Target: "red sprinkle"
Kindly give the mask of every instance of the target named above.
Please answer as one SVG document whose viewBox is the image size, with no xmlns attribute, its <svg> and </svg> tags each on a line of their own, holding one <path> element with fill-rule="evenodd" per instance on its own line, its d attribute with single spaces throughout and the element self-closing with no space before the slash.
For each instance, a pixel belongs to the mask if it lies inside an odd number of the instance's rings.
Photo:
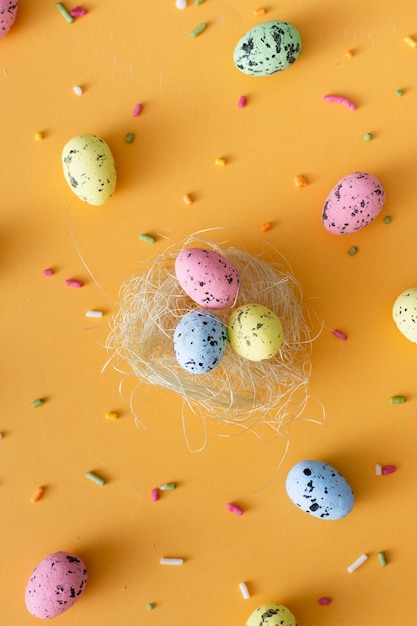
<svg viewBox="0 0 417 626">
<path fill-rule="evenodd" d="M 332 331 L 332 334 L 339 339 L 343 341 L 346 341 L 348 338 L 348 336 L 342 331 L 336 329 Z"/>
<path fill-rule="evenodd" d="M 70 15 L 73 17 L 79 17 L 83 16 L 88 12 L 84 8 L 80 6 L 76 6 L 70 11 Z"/>
<path fill-rule="evenodd" d="M 387 475 L 396 472 L 397 467 L 390 465 L 384 465 L 383 467 L 382 465 L 381 471 L 382 475 Z"/>
<path fill-rule="evenodd" d="M 236 515 L 240 515 L 239 516 L 243 515 L 244 511 L 237 505 L 233 503 L 229 502 L 231 503 L 227 503 L 227 508 L 228 510 Z"/>
<path fill-rule="evenodd" d="M 319 597 L 318 604 L 321 605 L 329 605 L 331 602 L 331 598 L 327 597 L 321 597 L 320 599 Z"/>
<path fill-rule="evenodd" d="M 238 101 L 237 104 L 238 108 L 243 108 L 245 107 L 247 103 L 247 99 L 246 96 L 241 96 Z"/>
<path fill-rule="evenodd" d="M 159 492 L 158 488 L 153 488 L 151 492 L 151 498 L 154 502 L 158 501 L 160 496 L 159 497 Z"/>
<path fill-rule="evenodd" d="M 65 285 L 71 287 L 75 288 L 79 288 L 83 287 L 83 282 L 78 280 L 72 279 L 69 279 L 65 280 Z"/>
<path fill-rule="evenodd" d="M 141 113 L 143 109 L 143 105 L 141 103 L 137 103 L 134 108 L 132 112 L 132 115 L 135 117 L 139 116 Z"/>
<path fill-rule="evenodd" d="M 53 269 L 49 268 L 48 268 L 44 270 L 43 270 L 42 274 L 44 275 L 42 276 L 52 276 L 54 273 Z"/>
</svg>

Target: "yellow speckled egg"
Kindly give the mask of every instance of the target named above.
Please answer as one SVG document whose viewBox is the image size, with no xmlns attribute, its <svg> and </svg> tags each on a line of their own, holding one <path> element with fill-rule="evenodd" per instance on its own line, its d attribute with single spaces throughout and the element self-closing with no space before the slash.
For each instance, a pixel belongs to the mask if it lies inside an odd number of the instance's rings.
<svg viewBox="0 0 417 626">
<path fill-rule="evenodd" d="M 112 196 L 116 183 L 116 172 L 114 160 L 111 151 L 104 140 L 92 134 L 83 134 L 74 137 L 66 143 L 62 153 L 62 163 L 65 179 L 75 195 L 85 202 L 92 205 L 102 205 Z"/>
<path fill-rule="evenodd" d="M 246 626 L 297 626 L 297 622 L 295 617 L 289 609 L 283 605 L 274 603 L 267 604 L 264 604 L 260 606 L 251 614 L 246 623 Z"/>
<path fill-rule="evenodd" d="M 413 343 L 417 343 L 417 288 L 414 287 L 402 292 L 397 298 L 394 303 L 392 313 L 394 321 L 397 327 L 404 336 Z"/>
<path fill-rule="evenodd" d="M 235 309 L 231 315 L 228 322 L 228 338 L 231 346 L 242 357 L 252 361 L 259 361 L 271 358 L 277 354 L 283 342 L 283 330 L 281 322 L 275 313 L 265 306 L 260 304 L 244 304 Z"/>
</svg>

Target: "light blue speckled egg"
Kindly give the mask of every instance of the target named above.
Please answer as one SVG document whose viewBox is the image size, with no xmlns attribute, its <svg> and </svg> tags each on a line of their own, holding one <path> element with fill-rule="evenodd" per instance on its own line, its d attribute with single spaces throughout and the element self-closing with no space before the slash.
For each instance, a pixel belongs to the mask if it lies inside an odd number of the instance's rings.
<svg viewBox="0 0 417 626">
<path fill-rule="evenodd" d="M 258 25 L 247 32 L 239 41 L 234 50 L 234 64 L 239 70 L 248 75 L 257 76 L 267 76 L 283 70 L 291 66 L 299 56 L 302 46 L 300 34 L 292 24 L 284 21 L 272 20 Z"/>
<path fill-rule="evenodd" d="M 298 463 L 288 473 L 286 484 L 287 493 L 291 501 L 302 510 L 314 517 L 327 520 L 337 520 L 346 516 L 353 509 L 354 499 L 351 487 L 343 476 L 335 469 L 324 462 L 313 460 L 306 460 Z"/>
<path fill-rule="evenodd" d="M 186 314 L 177 325 L 174 332 L 174 350 L 176 358 L 180 366 L 187 371 L 194 374 L 201 374 L 209 372 L 219 364 L 224 354 L 227 343 L 227 334 L 226 327 L 220 317 L 208 311 L 200 310 L 194 310 Z"/>
</svg>

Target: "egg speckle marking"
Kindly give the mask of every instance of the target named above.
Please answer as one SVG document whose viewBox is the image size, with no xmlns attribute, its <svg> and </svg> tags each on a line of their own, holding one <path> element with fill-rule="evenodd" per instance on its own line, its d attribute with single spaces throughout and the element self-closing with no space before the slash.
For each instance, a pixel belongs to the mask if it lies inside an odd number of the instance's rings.
<svg viewBox="0 0 417 626">
<path fill-rule="evenodd" d="M 208 311 L 189 311 L 180 321 L 176 327 L 174 334 L 174 350 L 177 361 L 182 368 L 191 373 L 196 374 L 202 374 L 210 371 L 219 364 L 224 354 L 227 343 L 227 335 L 226 328 L 221 319 L 216 315 Z"/>
</svg>

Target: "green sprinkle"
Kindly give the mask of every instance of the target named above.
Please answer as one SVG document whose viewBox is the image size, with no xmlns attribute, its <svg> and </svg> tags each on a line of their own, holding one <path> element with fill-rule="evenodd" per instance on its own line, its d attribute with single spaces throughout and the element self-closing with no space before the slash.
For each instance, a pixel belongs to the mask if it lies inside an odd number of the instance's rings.
<svg viewBox="0 0 417 626">
<path fill-rule="evenodd" d="M 358 248 L 356 246 L 352 246 L 348 251 L 348 253 L 350 256 L 354 256 L 358 252 Z"/>
<path fill-rule="evenodd" d="M 151 602 L 146 605 L 146 609 L 149 611 L 152 611 L 155 607 L 155 603 Z"/>
<path fill-rule="evenodd" d="M 203 23 L 199 25 L 194 29 L 190 32 L 190 36 L 194 38 L 201 34 L 206 28 L 207 27 L 206 23 Z"/>
<path fill-rule="evenodd" d="M 135 138 L 135 134 L 133 133 L 127 133 L 125 137 L 126 144 L 127 143 L 131 143 L 133 142 Z"/>
<path fill-rule="evenodd" d="M 166 483 L 159 486 L 158 488 L 163 491 L 166 490 L 175 490 L 176 488 L 176 483 L 172 482 L 170 483 Z"/>
<path fill-rule="evenodd" d="M 206 0 L 194 0 L 194 4 L 197 5 L 203 4 L 202 3 Z"/>
<path fill-rule="evenodd" d="M 105 484 L 105 480 L 93 472 L 90 471 L 86 473 L 86 477 L 88 478 L 100 486 L 104 486 Z"/>
<path fill-rule="evenodd" d="M 151 236 L 153 235 L 145 234 L 140 234 L 139 239 L 148 243 L 155 243 L 155 237 Z"/>
<path fill-rule="evenodd" d="M 403 90 L 401 89 L 397 89 L 395 93 L 397 95 L 395 96 L 401 97 L 403 94 Z"/>
<path fill-rule="evenodd" d="M 378 558 L 380 566 L 384 567 L 387 565 L 387 561 L 384 552 L 382 552 L 382 551 L 378 553 Z"/>
<path fill-rule="evenodd" d="M 41 398 L 37 398 L 39 399 L 34 400 L 31 405 L 34 408 L 38 407 L 44 404 L 45 403 L 45 399 Z"/>
<path fill-rule="evenodd" d="M 372 134 L 370 133 L 366 133 L 364 136 L 364 140 L 369 142 L 370 141 L 372 140 Z"/>
<path fill-rule="evenodd" d="M 55 4 L 55 5 L 58 10 L 68 23 L 72 23 L 74 20 L 74 19 L 62 3 L 59 2 Z"/>
<path fill-rule="evenodd" d="M 390 216 L 385 216 L 384 219 L 384 223 L 388 224 L 391 223 L 392 220 Z"/>
<path fill-rule="evenodd" d="M 393 404 L 402 404 L 406 402 L 406 400 L 405 396 L 394 396 L 390 397 L 390 403 Z"/>
</svg>

